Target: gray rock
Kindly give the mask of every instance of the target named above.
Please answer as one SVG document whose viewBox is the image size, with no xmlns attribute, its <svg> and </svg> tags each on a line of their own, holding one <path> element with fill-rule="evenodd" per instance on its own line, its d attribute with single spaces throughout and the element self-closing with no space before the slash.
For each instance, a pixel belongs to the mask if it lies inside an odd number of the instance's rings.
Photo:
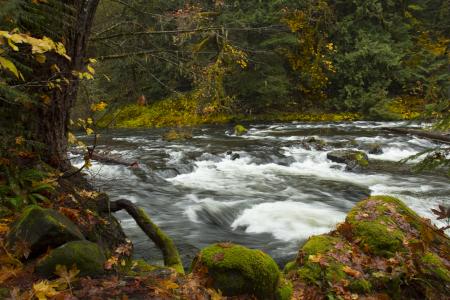
<svg viewBox="0 0 450 300">
<path fill-rule="evenodd" d="M 337 163 L 342 163 L 347 165 L 346 171 L 347 170 L 355 171 L 360 169 L 365 168 L 369 165 L 368 155 L 361 151 L 347 150 L 337 150 L 327 153 L 327 159 Z"/>
</svg>

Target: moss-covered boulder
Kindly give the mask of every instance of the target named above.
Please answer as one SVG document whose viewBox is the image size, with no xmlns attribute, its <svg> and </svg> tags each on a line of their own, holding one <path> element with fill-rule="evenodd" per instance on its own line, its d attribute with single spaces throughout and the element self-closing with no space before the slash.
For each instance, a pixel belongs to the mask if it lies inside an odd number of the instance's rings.
<svg viewBox="0 0 450 300">
<path fill-rule="evenodd" d="M 178 130 L 172 129 L 163 134 L 163 140 L 170 142 L 173 141 L 181 140 L 185 140 L 192 139 L 192 132 L 188 130 Z"/>
<path fill-rule="evenodd" d="M 367 154 L 361 151 L 349 150 L 338 150 L 327 153 L 327 159 L 337 163 L 342 163 L 347 165 L 347 170 L 357 170 L 362 168 L 366 168 L 369 164 L 369 160 Z"/>
<path fill-rule="evenodd" d="M 242 125 L 239 124 L 234 127 L 234 134 L 237 136 L 241 136 L 247 133 L 248 131 L 249 130 Z"/>
<path fill-rule="evenodd" d="M 344 223 L 338 225 L 337 229 L 328 234 L 311 237 L 301 248 L 295 261 L 288 263 L 284 269 L 285 276 L 294 283 L 295 294 L 308 294 L 332 298 L 354 298 L 356 294 L 371 298 L 414 299 L 444 299 L 450 293 L 450 263 L 448 253 L 450 246 L 450 239 L 416 214 L 398 199 L 387 196 L 372 196 L 356 205 L 349 213 Z"/>
<path fill-rule="evenodd" d="M 57 265 L 62 265 L 71 268 L 74 264 L 80 272 L 80 276 L 90 276 L 101 275 L 104 271 L 104 264 L 106 260 L 104 252 L 97 244 L 87 241 L 72 241 L 61 246 L 53 250 L 46 256 L 39 261 L 36 267 L 36 271 L 40 274 L 46 276 L 51 276 L 54 272 Z"/>
<path fill-rule="evenodd" d="M 241 246 L 228 243 L 218 243 L 203 249 L 194 260 L 193 265 L 193 273 L 198 276 L 205 279 L 205 284 L 209 287 L 219 290 L 226 296 L 247 295 L 253 295 L 261 299 L 275 299 L 278 293 L 284 295 L 288 293 L 285 286 L 279 292 L 280 272 L 277 265 L 271 257 L 259 250 L 254 250 Z"/>
<path fill-rule="evenodd" d="M 84 236 L 75 224 L 65 216 L 52 209 L 45 209 L 35 204 L 24 209 L 23 213 L 13 225 L 6 239 L 8 248 L 18 251 L 23 251 L 30 252 L 27 256 L 34 257 L 47 251 L 48 247 L 57 247 L 67 242 L 77 240 L 83 240 Z"/>
</svg>

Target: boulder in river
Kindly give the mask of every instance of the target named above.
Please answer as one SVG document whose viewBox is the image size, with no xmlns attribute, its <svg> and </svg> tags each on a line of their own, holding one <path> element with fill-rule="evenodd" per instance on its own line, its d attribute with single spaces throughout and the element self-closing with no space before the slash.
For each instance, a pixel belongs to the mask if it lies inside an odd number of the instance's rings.
<svg viewBox="0 0 450 300">
<path fill-rule="evenodd" d="M 101 275 L 104 271 L 104 264 L 106 260 L 104 252 L 97 244 L 87 241 L 72 241 L 61 246 L 53 250 L 39 262 L 36 267 L 36 271 L 40 274 L 46 276 L 51 276 L 55 271 L 57 264 L 71 268 L 74 264 L 80 272 L 80 276 L 90 276 Z"/>
<path fill-rule="evenodd" d="M 376 155 L 383 154 L 383 150 L 381 145 L 377 143 L 372 143 L 368 144 L 362 144 L 357 147 L 362 150 L 367 152 L 367 153 Z"/>
<path fill-rule="evenodd" d="M 48 247 L 57 247 L 67 242 L 77 240 L 83 240 L 84 236 L 76 225 L 65 216 L 52 209 L 46 209 L 36 205 L 33 205 L 25 208 L 22 214 L 12 227 L 7 237 L 7 244 L 8 248 L 28 252 L 26 256 L 34 257 L 47 251 Z"/>
<path fill-rule="evenodd" d="M 342 163 L 347 165 L 347 170 L 355 170 L 367 167 L 369 164 L 368 155 L 361 151 L 349 150 L 338 150 L 327 153 L 327 159 L 337 163 Z"/>
<path fill-rule="evenodd" d="M 249 130 L 242 125 L 239 124 L 234 127 L 234 134 L 237 136 L 241 136 L 247 133 L 248 131 Z"/>
<path fill-rule="evenodd" d="M 223 295 L 228 296 L 246 295 L 251 296 L 255 296 L 259 299 L 273 299 L 277 298 L 290 299 L 290 288 L 289 284 L 283 284 L 280 286 L 281 279 L 280 272 L 277 265 L 271 257 L 259 250 L 254 250 L 241 246 L 230 243 L 215 244 L 203 249 L 194 260 L 193 265 L 193 272 L 195 275 L 205 279 L 205 283 L 209 288 L 213 288 L 221 291 Z"/>
<path fill-rule="evenodd" d="M 300 250 L 295 261 L 288 263 L 284 269 L 288 279 L 292 280 L 295 287 L 306 289 L 307 293 L 321 297 L 350 299 L 355 294 L 365 299 L 446 299 L 450 292 L 450 262 L 447 254 L 450 246 L 450 239 L 407 207 L 403 202 L 395 198 L 386 196 L 372 196 L 356 205 L 349 213 L 345 222 L 338 225 L 337 230 L 327 234 L 311 237 Z"/>
</svg>

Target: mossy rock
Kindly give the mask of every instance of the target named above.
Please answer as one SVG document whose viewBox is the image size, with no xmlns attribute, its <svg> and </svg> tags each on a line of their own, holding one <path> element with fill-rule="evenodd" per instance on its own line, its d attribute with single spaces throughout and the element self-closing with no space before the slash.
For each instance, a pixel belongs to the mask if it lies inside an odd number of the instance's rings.
<svg viewBox="0 0 450 300">
<path fill-rule="evenodd" d="M 84 236 L 75 224 L 65 216 L 52 209 L 45 209 L 36 205 L 32 205 L 25 208 L 22 214 L 19 218 L 13 225 L 7 237 L 7 247 L 14 250 L 19 242 L 22 246 L 23 242 L 30 250 L 30 256 L 34 257 L 47 251 L 48 247 L 57 247 L 67 242 L 77 240 L 83 240 Z"/>
<path fill-rule="evenodd" d="M 296 261 L 288 264 L 285 268 L 286 277 L 294 282 L 294 287 L 307 287 L 318 293 L 339 298 L 334 287 L 339 286 L 349 293 L 361 295 L 365 295 L 370 298 L 382 295 L 395 299 L 444 299 L 450 292 L 450 271 L 448 257 L 445 253 L 450 247 L 450 239 L 432 227 L 400 200 L 389 196 L 372 196 L 358 203 L 348 214 L 345 222 L 340 224 L 335 231 L 323 235 L 311 237 L 300 250 Z"/>
<path fill-rule="evenodd" d="M 220 290 L 225 296 L 248 295 L 253 295 L 261 299 L 275 299 L 277 293 L 280 276 L 280 272 L 277 265 L 271 257 L 259 250 L 254 250 L 241 246 L 228 243 L 219 243 L 203 249 L 196 258 L 193 263 L 193 271 L 196 275 L 207 277 L 210 287 Z"/>
<path fill-rule="evenodd" d="M 366 168 L 369 164 L 369 160 L 367 154 L 361 151 L 349 150 L 338 150 L 327 153 L 327 159 L 337 163 L 342 163 L 347 165 L 347 170 L 355 170 L 359 168 Z"/>
<path fill-rule="evenodd" d="M 242 125 L 239 124 L 234 127 L 234 134 L 237 136 L 241 136 L 247 133 L 248 131 L 249 130 Z"/>
<path fill-rule="evenodd" d="M 352 227 L 355 238 L 361 240 L 361 245 L 371 253 L 378 256 L 389 257 L 394 256 L 396 252 L 401 252 L 404 250 L 403 243 L 405 236 L 400 226 L 411 228 L 420 229 L 419 221 L 420 217 L 402 202 L 394 197 L 384 196 L 372 196 L 356 205 L 349 213 L 346 220 Z M 392 217 L 397 212 L 397 219 Z M 397 224 L 400 220 L 403 224 Z"/>
<path fill-rule="evenodd" d="M 450 270 L 443 263 L 440 257 L 435 254 L 431 252 L 428 252 L 422 257 L 421 262 L 422 272 L 426 275 L 439 281 L 445 282 L 450 285 Z"/>
<path fill-rule="evenodd" d="M 290 300 L 292 297 L 293 291 L 293 287 L 292 282 L 289 281 L 281 277 L 279 285 L 276 291 L 275 298 L 277 300 Z"/>
<path fill-rule="evenodd" d="M 72 241 L 61 246 L 53 250 L 37 264 L 36 269 L 37 273 L 48 277 L 53 275 L 57 265 L 62 265 L 71 268 L 74 264 L 80 272 L 80 276 L 94 276 L 104 274 L 104 265 L 106 258 L 104 252 L 97 244 L 87 241 Z"/>
<path fill-rule="evenodd" d="M 172 141 L 183 140 L 192 139 L 192 133 L 188 131 L 176 130 L 175 131 L 174 129 L 167 132 L 163 135 L 163 140 L 170 142 Z"/>
</svg>

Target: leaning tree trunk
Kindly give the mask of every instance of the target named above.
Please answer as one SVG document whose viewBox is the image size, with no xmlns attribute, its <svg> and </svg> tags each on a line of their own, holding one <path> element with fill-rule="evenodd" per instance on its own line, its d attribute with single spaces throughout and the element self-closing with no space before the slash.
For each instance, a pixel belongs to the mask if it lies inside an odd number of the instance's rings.
<svg viewBox="0 0 450 300">
<path fill-rule="evenodd" d="M 42 89 L 38 92 L 47 94 L 51 99 L 50 103 L 38 105 L 35 112 L 37 119 L 30 127 L 36 141 L 41 142 L 45 147 L 42 158 L 54 167 L 64 170 L 69 167 L 70 163 L 67 159 L 67 136 L 70 117 L 70 111 L 76 99 L 79 82 L 78 78 L 72 71 L 84 72 L 86 56 L 87 44 L 99 0 L 52 0 L 45 3 L 35 4 L 30 4 L 31 1 L 25 1 L 22 6 L 29 14 L 21 20 L 23 24 L 28 24 L 32 33 L 37 20 L 44 15 L 48 24 L 38 26 L 40 34 L 49 36 L 56 41 L 62 41 L 71 60 L 55 55 L 50 55 L 47 62 L 36 72 L 33 79 L 45 82 L 54 75 L 51 69 L 52 64 L 58 65 L 61 77 L 66 79 L 59 87 L 48 90 Z M 30 15 L 37 18 L 29 22 Z"/>
</svg>

